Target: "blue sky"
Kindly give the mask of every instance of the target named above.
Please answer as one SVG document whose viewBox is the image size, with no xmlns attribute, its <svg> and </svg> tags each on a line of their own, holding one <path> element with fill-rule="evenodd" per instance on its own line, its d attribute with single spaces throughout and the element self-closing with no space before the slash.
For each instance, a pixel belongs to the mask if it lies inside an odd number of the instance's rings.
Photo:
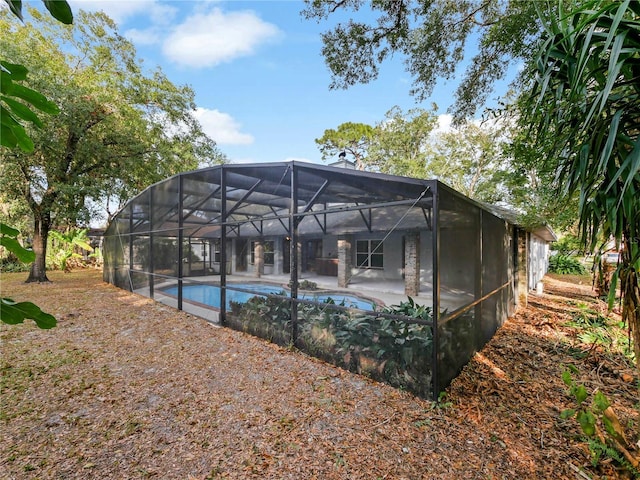
<svg viewBox="0 0 640 480">
<path fill-rule="evenodd" d="M 119 31 L 135 44 L 139 56 L 150 71 L 159 65 L 173 83 L 190 85 L 196 93 L 197 115 L 205 130 L 233 162 L 262 162 L 300 160 L 323 163 L 315 141 L 327 129 L 348 121 L 374 124 L 382 120 L 388 110 L 398 104 L 404 111 L 416 107 L 429 108 L 432 102 L 437 103 L 443 115 L 451 102 L 457 82 L 439 82 L 431 98 L 420 104 L 408 94 L 412 78 L 404 71 L 401 59 L 396 58 L 382 66 L 379 78 L 370 84 L 354 86 L 347 90 L 329 90 L 330 74 L 321 55 L 322 44 L 320 34 L 333 24 L 306 20 L 299 14 L 305 5 L 301 1 L 285 0 L 241 1 L 69 0 L 73 10 L 103 10 L 118 23 Z"/>
</svg>

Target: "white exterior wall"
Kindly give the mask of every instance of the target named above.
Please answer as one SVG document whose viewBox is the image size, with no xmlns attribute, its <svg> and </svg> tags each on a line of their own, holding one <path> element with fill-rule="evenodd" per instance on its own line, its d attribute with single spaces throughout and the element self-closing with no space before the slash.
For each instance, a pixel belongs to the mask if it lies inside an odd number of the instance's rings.
<svg viewBox="0 0 640 480">
<path fill-rule="evenodd" d="M 420 264 L 421 268 L 420 273 L 420 278 L 421 284 L 428 284 L 432 289 L 433 273 L 433 250 L 432 246 L 433 244 L 432 231 L 420 231 Z"/>
<path fill-rule="evenodd" d="M 528 274 L 528 286 L 530 290 L 535 289 L 538 283 L 548 271 L 549 251 L 549 243 L 531 232 L 529 235 L 529 248 L 528 261 L 529 265 Z"/>
</svg>

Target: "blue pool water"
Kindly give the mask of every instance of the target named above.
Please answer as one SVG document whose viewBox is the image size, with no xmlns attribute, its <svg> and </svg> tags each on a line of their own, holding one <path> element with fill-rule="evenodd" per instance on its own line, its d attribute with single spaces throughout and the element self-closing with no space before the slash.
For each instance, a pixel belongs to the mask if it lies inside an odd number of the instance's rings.
<svg viewBox="0 0 640 480">
<path fill-rule="evenodd" d="M 226 295 L 226 307 L 230 310 L 230 302 L 245 303 L 251 298 L 260 294 L 283 294 L 289 296 L 290 292 L 281 287 L 261 284 L 232 284 L 227 286 Z M 330 294 L 324 293 L 304 293 L 300 292 L 297 298 L 320 302 L 326 302 L 330 297 L 336 304 L 364 310 L 375 310 L 376 306 L 375 302 L 352 295 L 347 295 L 336 292 Z M 215 285 L 185 285 L 183 288 L 183 299 L 208 305 L 216 308 L 220 308 L 220 288 Z M 178 286 L 168 288 L 164 290 L 167 294 L 177 296 L 178 292 Z M 232 288 L 237 288 L 251 291 L 251 293 L 232 290 Z"/>
</svg>

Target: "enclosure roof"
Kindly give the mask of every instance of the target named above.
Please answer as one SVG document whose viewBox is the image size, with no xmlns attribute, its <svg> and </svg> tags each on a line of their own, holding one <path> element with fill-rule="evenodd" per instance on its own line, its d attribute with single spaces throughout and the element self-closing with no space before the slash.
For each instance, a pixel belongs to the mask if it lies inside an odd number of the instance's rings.
<svg viewBox="0 0 640 480">
<path fill-rule="evenodd" d="M 358 211 L 364 208 L 378 209 L 382 217 L 382 209 L 417 207 L 423 209 L 432 209 L 432 193 L 437 182 L 433 180 L 423 180 L 294 161 L 286 162 L 249 164 L 226 164 L 178 174 L 153 185 L 128 202 L 116 218 L 120 220 L 130 219 L 134 231 L 184 229 L 191 235 L 216 236 L 222 223 L 229 225 L 260 221 L 260 229 L 269 222 L 285 225 L 287 215 L 294 214 L 299 218 L 316 215 L 316 224 L 320 214 L 344 212 L 361 216 Z"/>
<path fill-rule="evenodd" d="M 396 176 L 296 161 L 246 164 L 226 164 L 178 174 L 149 187 L 127 203 L 110 225 L 116 224 L 119 232 L 165 231 L 168 237 L 180 230 L 187 236 L 220 237 L 222 223 L 236 230 L 228 234 L 240 236 L 241 225 L 244 236 L 249 232 L 259 236 L 279 235 L 290 230 L 289 221 L 295 216 L 301 232 L 314 233 L 361 231 L 364 226 L 369 232 L 395 229 L 430 228 L 434 197 L 439 189 L 457 197 L 462 197 L 510 223 L 515 223 L 510 217 L 512 213 L 470 200 L 438 181 Z"/>
<path fill-rule="evenodd" d="M 296 183 L 298 190 L 297 195 L 300 201 L 307 202 L 320 193 L 316 201 L 329 203 L 348 201 L 357 201 L 369 203 L 373 201 L 380 202 L 409 199 L 418 197 L 431 182 L 430 181 L 355 170 L 296 161 L 284 162 L 245 164 L 227 164 L 179 174 L 188 178 L 198 178 L 203 181 L 219 183 L 219 172 L 224 169 L 227 173 L 226 183 L 227 188 L 245 190 L 252 188 L 265 195 L 287 198 L 291 197 L 292 175 L 297 175 Z M 264 204 L 269 204 L 269 199 L 263 198 Z M 275 201 L 274 206 L 280 203 Z"/>
</svg>

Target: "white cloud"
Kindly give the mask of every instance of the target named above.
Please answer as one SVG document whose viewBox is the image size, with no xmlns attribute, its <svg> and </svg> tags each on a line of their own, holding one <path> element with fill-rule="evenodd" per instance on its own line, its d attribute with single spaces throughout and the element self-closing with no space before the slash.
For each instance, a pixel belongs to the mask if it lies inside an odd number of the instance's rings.
<svg viewBox="0 0 640 480">
<path fill-rule="evenodd" d="M 133 29 L 127 30 L 124 34 L 125 37 L 134 43 L 138 45 L 153 45 L 159 43 L 160 37 L 159 30 L 156 28 L 150 28 L 145 30 Z"/>
<path fill-rule="evenodd" d="M 240 124 L 228 114 L 215 110 L 211 110 L 199 107 L 194 114 L 195 118 L 199 121 L 205 133 L 220 145 L 243 145 L 252 144 L 254 141 L 253 135 L 240 132 Z"/>
<path fill-rule="evenodd" d="M 163 51 L 166 56 L 176 63 L 192 67 L 212 67 L 224 62 L 228 62 L 236 58 L 253 54 L 260 45 L 276 39 L 281 35 L 281 31 L 274 25 L 263 21 L 254 12 L 248 11 L 224 12 L 218 8 L 214 8 L 210 12 L 190 16 L 181 24 L 175 27 L 163 44 Z"/>
<path fill-rule="evenodd" d="M 153 23 L 156 25 L 168 25 L 173 22 L 178 12 L 178 8 L 170 5 L 153 2 L 152 7 L 148 12 L 148 14 L 151 18 Z"/>
<path fill-rule="evenodd" d="M 450 132 L 454 128 L 451 126 L 452 122 L 452 115 L 448 114 L 443 114 L 438 116 L 438 124 L 433 133 L 443 133 Z"/>
</svg>

